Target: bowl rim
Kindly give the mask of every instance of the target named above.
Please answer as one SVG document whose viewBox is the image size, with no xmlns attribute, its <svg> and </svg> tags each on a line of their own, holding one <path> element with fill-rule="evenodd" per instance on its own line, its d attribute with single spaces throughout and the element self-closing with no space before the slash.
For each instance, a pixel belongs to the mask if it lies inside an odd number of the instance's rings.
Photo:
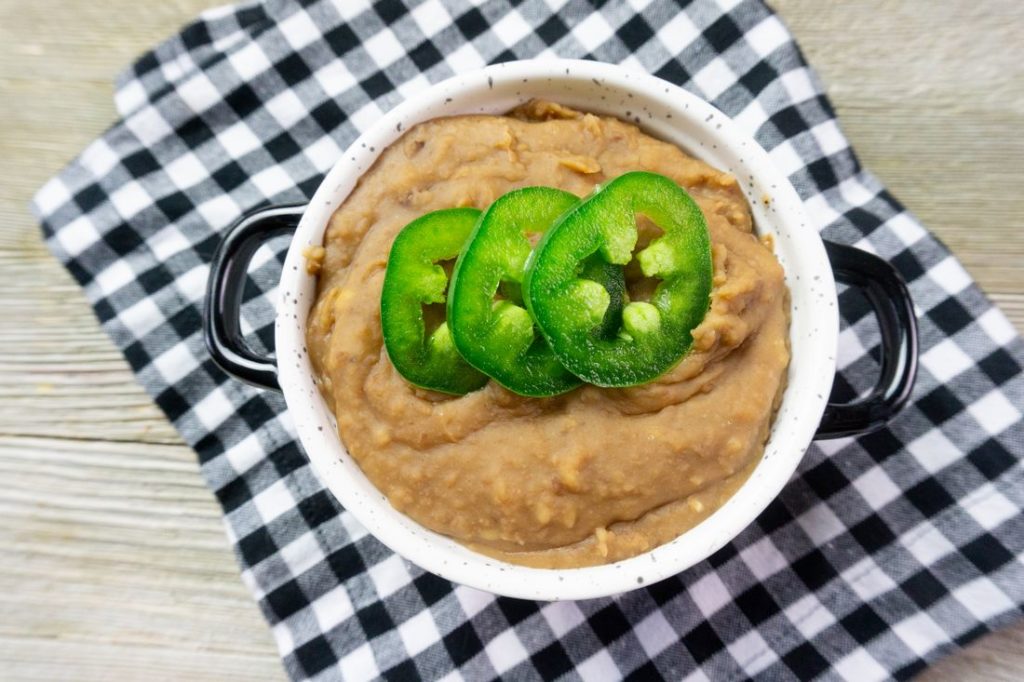
<svg viewBox="0 0 1024 682">
<path fill-rule="evenodd" d="M 585 60 L 534 59 L 498 64 L 457 75 L 418 92 L 376 120 L 345 151 L 320 184 L 303 215 L 289 249 L 279 285 L 275 337 L 280 384 L 296 431 L 317 477 L 362 526 L 348 525 L 354 541 L 367 531 L 399 555 L 426 570 L 454 582 L 505 596 L 551 601 L 609 596 L 654 583 L 681 572 L 708 557 L 750 525 L 789 480 L 810 444 L 826 404 L 835 371 L 838 322 L 835 285 L 824 246 L 792 184 L 759 145 L 725 114 L 694 94 L 649 74 L 615 65 Z M 673 540 L 634 557 L 609 564 L 571 569 L 535 569 L 487 557 L 425 528 L 393 509 L 383 494 L 373 488 L 341 442 L 334 417 L 314 385 L 303 331 L 315 294 L 315 277 L 306 273 L 302 252 L 306 246 L 320 245 L 329 218 L 384 149 L 417 123 L 446 115 L 502 112 L 546 88 L 569 93 L 574 85 L 649 102 L 634 119 L 658 138 L 693 130 L 716 143 L 685 151 L 705 160 L 716 154 L 739 154 L 739 169 L 749 176 L 749 187 L 743 186 L 760 232 L 763 223 L 773 225 L 768 231 L 778 235 L 780 225 L 801 239 L 783 264 L 791 290 L 799 293 L 803 307 L 798 316 L 813 337 L 796 364 L 796 346 L 791 358 L 789 380 L 761 461 L 735 494 L 705 520 Z M 622 108 L 606 101 L 598 106 L 595 98 L 591 111 Z M 797 343 L 794 328 L 798 315 L 791 309 L 791 343 Z M 750 200 L 758 190 L 765 192 L 765 204 Z"/>
</svg>

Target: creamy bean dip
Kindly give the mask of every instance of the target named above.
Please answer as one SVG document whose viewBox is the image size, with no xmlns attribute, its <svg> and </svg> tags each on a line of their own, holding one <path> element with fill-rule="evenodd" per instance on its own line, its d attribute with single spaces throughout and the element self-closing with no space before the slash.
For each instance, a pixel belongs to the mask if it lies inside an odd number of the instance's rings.
<svg viewBox="0 0 1024 682">
<path fill-rule="evenodd" d="M 675 538 L 707 517 L 734 493 L 760 459 L 784 384 L 789 358 L 789 301 L 782 270 L 768 242 L 754 235 L 751 213 L 736 179 L 621 120 L 575 111 L 551 102 L 533 101 L 503 116 L 460 116 L 437 119 L 413 127 L 382 154 L 331 218 L 322 250 L 311 251 L 310 265 L 319 275 L 318 297 L 309 319 L 307 341 L 321 391 L 337 415 L 340 438 L 368 477 L 396 508 L 421 524 L 491 556 L 519 564 L 555 568 L 594 565 L 631 557 Z M 457 398 L 415 388 L 396 373 L 383 346 L 380 319 L 381 289 L 390 246 L 401 227 L 428 211 L 459 206 L 485 207 L 510 189 L 533 185 L 558 187 L 583 197 L 597 184 L 633 169 L 665 174 L 691 193 L 706 217 L 713 246 L 714 282 L 710 311 L 694 333 L 693 348 L 679 365 L 652 383 L 622 390 L 585 386 L 558 397 L 541 399 L 516 396 L 491 381 L 482 389 Z M 632 297 L 643 297 L 656 282 L 644 282 L 632 265 L 626 269 Z M 659 231 L 641 216 L 641 247 Z"/>
</svg>

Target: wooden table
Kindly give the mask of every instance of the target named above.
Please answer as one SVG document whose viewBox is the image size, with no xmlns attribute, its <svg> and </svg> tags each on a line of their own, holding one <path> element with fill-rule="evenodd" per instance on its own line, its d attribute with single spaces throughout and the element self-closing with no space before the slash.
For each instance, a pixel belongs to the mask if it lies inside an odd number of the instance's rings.
<svg viewBox="0 0 1024 682">
<path fill-rule="evenodd" d="M 121 356 L 99 328 L 81 292 L 43 246 L 26 204 L 32 192 L 114 119 L 111 79 L 132 57 L 214 2 L 209 0 L 76 2 L 72 0 L 0 0 L 0 455 L 0 669 L 4 677 L 24 679 L 280 679 L 283 675 L 268 629 L 242 585 L 213 498 L 200 480 L 195 459 L 134 380 Z M 1021 47 L 1024 5 L 1016 0 L 929 2 L 777 0 L 775 4 L 828 84 L 846 130 L 863 159 L 926 224 L 941 235 L 1020 328 L 1024 327 L 1024 140 L 1024 51 Z M 930 680 L 1017 680 L 1024 674 L 1024 626 L 989 637 L 926 674 Z"/>
</svg>

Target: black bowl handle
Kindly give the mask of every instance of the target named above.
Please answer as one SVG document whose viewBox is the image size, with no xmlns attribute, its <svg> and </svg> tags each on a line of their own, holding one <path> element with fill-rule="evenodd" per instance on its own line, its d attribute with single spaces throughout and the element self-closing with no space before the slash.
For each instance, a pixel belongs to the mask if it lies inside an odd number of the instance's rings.
<svg viewBox="0 0 1024 682">
<path fill-rule="evenodd" d="M 836 280 L 862 290 L 876 314 L 881 336 L 881 364 L 879 382 L 866 397 L 847 404 L 828 403 L 815 437 L 819 440 L 862 435 L 880 429 L 901 410 L 909 400 L 917 372 L 918 350 L 918 328 L 912 300 L 903 278 L 895 268 L 884 260 L 870 253 L 848 246 L 824 241 Z"/>
<path fill-rule="evenodd" d="M 256 387 L 279 391 L 276 362 L 272 355 L 262 356 L 248 346 L 241 331 L 240 316 L 243 293 L 248 267 L 257 248 L 270 238 L 294 232 L 306 208 L 305 203 L 265 208 L 249 213 L 229 228 L 214 254 L 207 286 L 204 311 L 204 339 L 211 357 L 219 367 L 232 376 Z"/>
</svg>

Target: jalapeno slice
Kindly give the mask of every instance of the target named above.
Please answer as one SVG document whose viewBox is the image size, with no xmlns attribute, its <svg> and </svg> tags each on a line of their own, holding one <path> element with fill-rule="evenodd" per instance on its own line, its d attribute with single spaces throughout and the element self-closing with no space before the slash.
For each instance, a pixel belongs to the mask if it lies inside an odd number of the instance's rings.
<svg viewBox="0 0 1024 682">
<path fill-rule="evenodd" d="M 529 310 L 560 362 L 575 375 L 598 386 L 617 387 L 637 385 L 653 380 L 677 364 L 692 345 L 692 331 L 703 319 L 709 307 L 713 273 L 710 240 L 704 215 L 688 193 L 667 177 L 648 172 L 629 172 L 609 182 L 562 217 L 545 235 L 536 247 L 524 277 L 523 292 Z M 650 301 L 629 302 L 623 307 L 621 328 L 613 338 L 600 334 L 610 300 L 605 289 L 580 276 L 581 264 L 594 256 L 609 264 L 624 265 L 630 262 L 638 237 L 635 221 L 637 212 L 649 217 L 664 233 L 636 255 L 643 275 L 660 279 Z"/>
<path fill-rule="evenodd" d="M 448 302 L 448 317 L 455 346 L 468 362 L 511 391 L 525 396 L 540 397 L 560 394 L 579 386 L 581 380 L 564 368 L 537 329 L 522 300 L 521 287 L 525 264 L 533 248 L 527 235 L 541 235 L 562 215 L 580 201 L 573 194 L 552 188 L 530 187 L 511 191 L 497 199 L 481 216 L 454 269 Z M 621 268 L 600 264 L 589 265 L 588 274 L 602 280 L 594 285 L 603 291 L 625 289 Z"/>
<path fill-rule="evenodd" d="M 413 221 L 403 228 L 394 241 L 388 258 L 381 298 L 381 321 L 384 344 L 392 364 L 405 379 L 416 386 L 450 394 L 461 395 L 481 388 L 489 378 L 475 369 L 461 357 L 452 342 L 451 330 L 446 319 L 430 332 L 424 314 L 424 305 L 445 303 L 449 279 L 440 262 L 455 259 L 472 231 L 480 214 L 479 209 L 459 208 L 431 212 Z"/>
</svg>

